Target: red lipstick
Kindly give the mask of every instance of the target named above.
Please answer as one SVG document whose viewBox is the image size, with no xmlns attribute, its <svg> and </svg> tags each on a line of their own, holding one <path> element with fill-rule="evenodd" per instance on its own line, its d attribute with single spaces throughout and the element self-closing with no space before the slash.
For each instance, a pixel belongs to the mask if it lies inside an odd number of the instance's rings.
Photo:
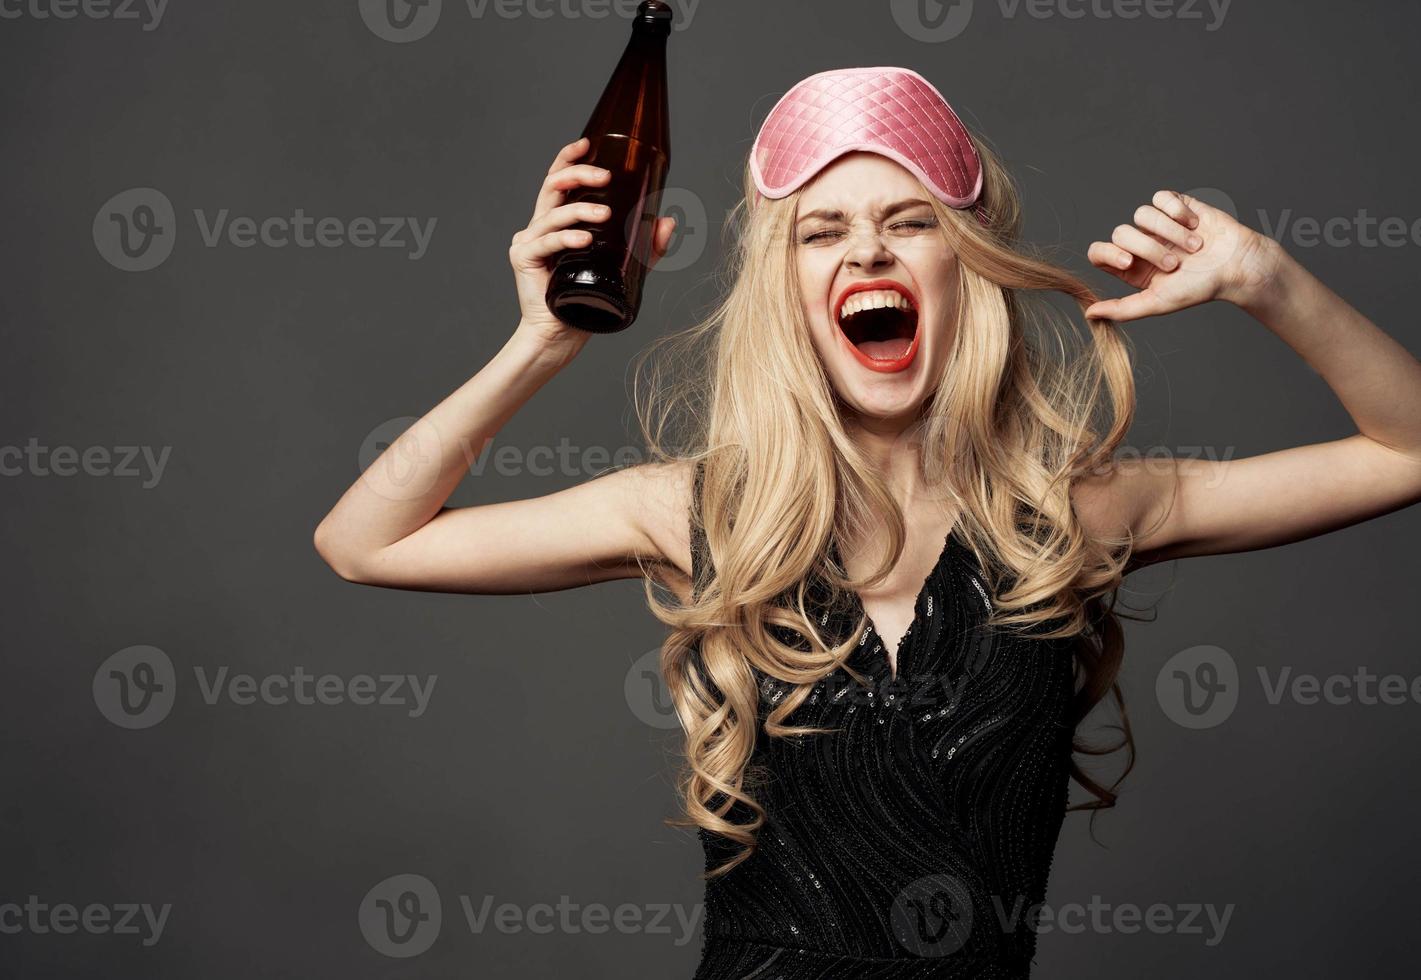
<svg viewBox="0 0 1421 980">
<path fill-rule="evenodd" d="M 876 279 L 853 283 L 840 293 L 832 306 L 832 316 L 842 341 L 858 362 L 868 369 L 882 373 L 896 373 L 907 369 L 915 359 L 921 334 L 919 304 L 911 289 L 902 283 L 891 279 Z M 912 304 L 915 316 L 913 338 L 903 355 L 892 358 L 873 357 L 852 341 L 844 331 L 840 315 L 846 301 L 857 292 L 887 290 L 898 292 Z"/>
</svg>

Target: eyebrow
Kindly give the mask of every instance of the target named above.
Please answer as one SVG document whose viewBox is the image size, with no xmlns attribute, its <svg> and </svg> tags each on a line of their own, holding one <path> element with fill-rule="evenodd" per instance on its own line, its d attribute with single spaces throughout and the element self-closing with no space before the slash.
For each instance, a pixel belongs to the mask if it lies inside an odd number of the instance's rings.
<svg viewBox="0 0 1421 980">
<path fill-rule="evenodd" d="M 927 205 L 931 202 L 918 198 L 913 198 L 900 201 L 887 205 L 874 212 L 875 217 L 885 218 L 904 210 L 921 205 Z M 844 220 L 844 213 L 839 209 L 818 209 L 802 216 L 796 221 L 796 225 L 813 218 L 821 218 L 832 221 Z"/>
</svg>

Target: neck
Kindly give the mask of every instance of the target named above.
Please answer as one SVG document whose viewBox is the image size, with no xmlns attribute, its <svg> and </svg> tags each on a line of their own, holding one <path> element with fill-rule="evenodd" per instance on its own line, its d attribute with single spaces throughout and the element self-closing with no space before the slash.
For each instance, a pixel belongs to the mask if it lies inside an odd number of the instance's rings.
<svg viewBox="0 0 1421 980">
<path fill-rule="evenodd" d="M 920 472 L 918 449 L 912 428 L 917 420 L 883 419 L 856 419 L 848 431 L 854 442 L 871 461 L 876 471 L 881 474 L 899 504 L 907 510 L 929 494 Z"/>
</svg>

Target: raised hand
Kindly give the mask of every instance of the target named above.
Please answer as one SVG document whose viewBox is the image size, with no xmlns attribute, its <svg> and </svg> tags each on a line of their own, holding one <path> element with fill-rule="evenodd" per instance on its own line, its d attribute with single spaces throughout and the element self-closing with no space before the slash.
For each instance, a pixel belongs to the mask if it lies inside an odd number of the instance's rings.
<svg viewBox="0 0 1421 980">
<path fill-rule="evenodd" d="M 1143 205 L 1135 212 L 1133 224 L 1120 224 L 1109 242 L 1093 241 L 1087 255 L 1094 266 L 1108 271 L 1138 291 L 1123 297 L 1099 301 L 1085 310 L 1086 316 L 1125 321 L 1161 315 L 1218 299 L 1244 306 L 1275 276 L 1280 258 L 1278 244 L 1238 222 L 1233 216 L 1189 195 L 1165 189 L 1155 193 L 1151 205 Z"/>
<path fill-rule="evenodd" d="M 522 315 L 521 330 L 530 331 L 542 342 L 553 345 L 570 343 L 580 347 L 590 334 L 565 325 L 548 309 L 545 298 L 557 254 L 565 249 L 586 246 L 591 239 L 590 232 L 572 229 L 571 224 L 606 221 L 611 215 L 605 206 L 589 202 L 564 203 L 567 191 L 582 185 L 601 187 L 610 179 L 609 171 L 587 164 L 573 163 L 590 148 L 590 141 L 584 136 L 562 148 L 550 166 L 537 198 L 532 217 L 527 227 L 514 234 L 509 250 Z M 675 218 L 659 217 L 655 231 L 651 262 L 653 266 L 667 252 L 675 225 Z"/>
</svg>

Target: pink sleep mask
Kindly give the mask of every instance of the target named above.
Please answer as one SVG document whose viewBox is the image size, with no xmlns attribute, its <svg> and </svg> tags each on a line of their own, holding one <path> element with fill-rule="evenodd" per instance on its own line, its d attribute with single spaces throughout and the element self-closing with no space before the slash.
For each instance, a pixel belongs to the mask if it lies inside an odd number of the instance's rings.
<svg viewBox="0 0 1421 980">
<path fill-rule="evenodd" d="M 831 70 L 807 77 L 790 89 L 767 115 L 752 149 L 750 165 L 757 190 L 767 198 L 781 199 L 801 187 L 832 161 L 853 150 L 876 152 L 904 166 L 944 203 L 959 210 L 976 206 L 979 219 L 985 220 L 979 204 L 983 183 L 982 163 L 961 121 L 937 89 L 917 72 L 898 67 L 868 67 Z"/>
</svg>

